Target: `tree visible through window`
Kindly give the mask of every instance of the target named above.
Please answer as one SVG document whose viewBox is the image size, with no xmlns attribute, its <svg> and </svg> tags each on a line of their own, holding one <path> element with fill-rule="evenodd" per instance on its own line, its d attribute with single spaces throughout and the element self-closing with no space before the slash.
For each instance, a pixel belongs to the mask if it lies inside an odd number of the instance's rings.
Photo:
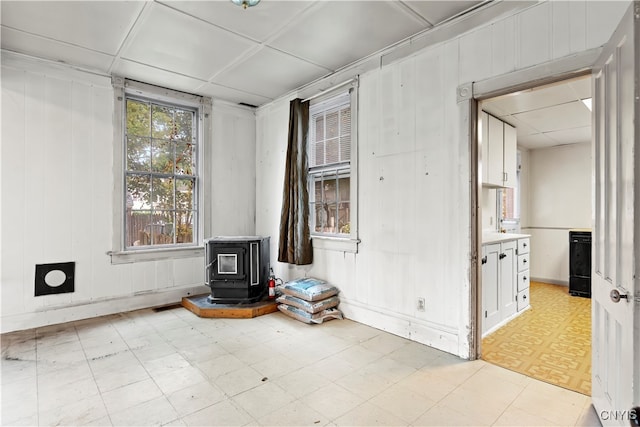
<svg viewBox="0 0 640 427">
<path fill-rule="evenodd" d="M 195 242 L 194 224 L 196 224 L 197 150 L 197 110 L 174 105 L 166 105 L 132 97 L 126 97 L 126 129 L 125 133 L 126 155 L 125 178 L 126 197 L 125 240 L 126 247 L 190 244 Z"/>
<path fill-rule="evenodd" d="M 309 168 L 311 215 L 311 229 L 313 233 L 318 233 L 338 235 L 349 235 L 351 224 L 350 212 L 351 156 L 351 109 L 349 92 L 318 104 L 310 106 L 309 149 Z"/>
</svg>

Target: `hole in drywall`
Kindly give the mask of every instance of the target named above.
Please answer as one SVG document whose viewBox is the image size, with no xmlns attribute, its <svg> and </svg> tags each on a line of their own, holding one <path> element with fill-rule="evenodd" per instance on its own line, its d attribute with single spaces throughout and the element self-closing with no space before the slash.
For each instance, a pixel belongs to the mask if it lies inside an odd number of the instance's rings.
<svg viewBox="0 0 640 427">
<path fill-rule="evenodd" d="M 53 270 L 48 272 L 45 276 L 44 280 L 47 286 L 53 287 L 57 287 L 63 285 L 67 278 L 66 274 L 60 270 Z"/>
</svg>

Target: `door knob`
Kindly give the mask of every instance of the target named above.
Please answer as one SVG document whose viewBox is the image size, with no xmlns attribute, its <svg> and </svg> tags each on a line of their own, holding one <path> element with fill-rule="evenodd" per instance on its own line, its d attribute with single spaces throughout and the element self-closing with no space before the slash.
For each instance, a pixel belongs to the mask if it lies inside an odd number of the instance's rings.
<svg viewBox="0 0 640 427">
<path fill-rule="evenodd" d="M 499 259 L 501 260 L 507 257 L 508 256 L 504 253 L 500 253 L 502 254 L 499 254 Z"/>
<path fill-rule="evenodd" d="M 610 293 L 610 297 L 611 299 L 614 303 L 618 303 L 621 299 L 628 299 L 628 295 L 626 294 L 621 294 L 617 289 L 613 289 Z"/>
</svg>

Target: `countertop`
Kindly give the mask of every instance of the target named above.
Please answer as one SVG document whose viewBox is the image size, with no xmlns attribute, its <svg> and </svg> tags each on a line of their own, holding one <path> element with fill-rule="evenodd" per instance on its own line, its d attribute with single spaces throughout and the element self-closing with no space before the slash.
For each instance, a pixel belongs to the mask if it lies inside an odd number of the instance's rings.
<svg viewBox="0 0 640 427">
<path fill-rule="evenodd" d="M 482 238 L 482 244 L 487 244 L 503 242 L 504 241 L 515 240 L 523 238 L 528 238 L 531 236 L 528 234 L 506 233 L 490 232 L 488 233 L 483 233 Z"/>
</svg>

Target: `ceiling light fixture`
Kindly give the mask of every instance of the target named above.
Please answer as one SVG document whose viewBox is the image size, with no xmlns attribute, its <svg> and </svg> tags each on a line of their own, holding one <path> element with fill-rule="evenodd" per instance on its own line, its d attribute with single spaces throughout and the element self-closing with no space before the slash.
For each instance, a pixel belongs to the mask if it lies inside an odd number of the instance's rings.
<svg viewBox="0 0 640 427">
<path fill-rule="evenodd" d="M 252 7 L 257 5 L 260 1 L 261 0 L 231 0 L 235 5 L 242 6 L 244 10 L 248 8 L 248 7 Z"/>
</svg>

